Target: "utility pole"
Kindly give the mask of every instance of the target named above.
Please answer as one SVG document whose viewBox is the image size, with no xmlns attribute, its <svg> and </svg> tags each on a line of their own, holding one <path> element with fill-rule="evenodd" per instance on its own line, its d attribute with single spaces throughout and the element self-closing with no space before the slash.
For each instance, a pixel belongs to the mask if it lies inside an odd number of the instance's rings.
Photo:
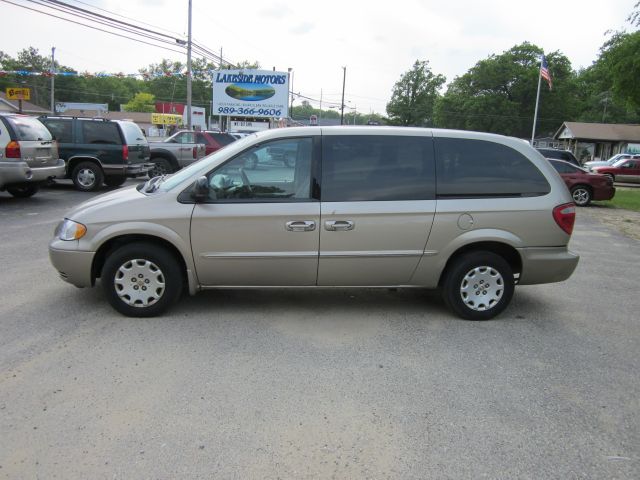
<svg viewBox="0 0 640 480">
<path fill-rule="evenodd" d="M 188 31 L 187 54 L 187 128 L 192 130 L 192 79 L 191 64 L 192 42 L 192 0 L 189 0 L 188 5 Z"/>
<path fill-rule="evenodd" d="M 341 111 L 340 124 L 343 125 L 344 123 L 344 106 L 345 108 L 344 101 L 345 86 L 346 78 L 346 66 L 343 66 L 343 85 L 342 92 Z"/>
<path fill-rule="evenodd" d="M 318 125 L 320 125 L 322 117 L 322 111 L 323 95 L 323 91 L 321 87 L 320 101 L 320 105 L 319 110 L 320 110 L 319 114 L 319 118 Z"/>
<path fill-rule="evenodd" d="M 55 109 L 54 91 L 55 85 L 55 47 L 52 47 L 51 62 L 51 67 L 50 71 L 51 75 L 51 111 L 54 116 L 56 112 Z"/>
</svg>

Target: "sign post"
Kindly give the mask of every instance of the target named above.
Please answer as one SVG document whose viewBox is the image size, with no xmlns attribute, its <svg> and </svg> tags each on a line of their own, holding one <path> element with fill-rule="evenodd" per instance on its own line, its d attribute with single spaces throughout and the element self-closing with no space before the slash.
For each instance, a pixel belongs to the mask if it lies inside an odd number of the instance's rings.
<svg viewBox="0 0 640 480">
<path fill-rule="evenodd" d="M 23 113 L 22 102 L 24 100 L 30 100 L 30 89 L 22 87 L 10 87 L 6 89 L 6 96 L 8 100 L 18 100 L 19 113 Z"/>
</svg>

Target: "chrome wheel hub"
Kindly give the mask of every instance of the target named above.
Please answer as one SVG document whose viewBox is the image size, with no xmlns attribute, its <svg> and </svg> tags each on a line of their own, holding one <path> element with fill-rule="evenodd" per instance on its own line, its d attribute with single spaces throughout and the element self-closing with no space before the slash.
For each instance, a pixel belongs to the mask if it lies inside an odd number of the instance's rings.
<svg viewBox="0 0 640 480">
<path fill-rule="evenodd" d="M 589 196 L 588 192 L 584 189 L 575 189 L 572 196 L 576 204 L 581 205 L 585 204 L 588 200 Z"/>
<path fill-rule="evenodd" d="M 487 266 L 481 266 L 471 269 L 464 277 L 460 286 L 460 294 L 463 301 L 466 306 L 475 311 L 486 311 L 496 306 L 502 297 L 504 290 L 504 281 L 502 276 L 498 271 L 491 267 Z"/>
<path fill-rule="evenodd" d="M 114 284 L 117 294 L 125 304 L 135 307 L 147 307 L 156 303 L 163 296 L 165 289 L 165 279 L 163 274 L 159 267 L 149 260 L 141 259 L 134 259 L 126 262 L 120 266 L 115 275 Z"/>
<path fill-rule="evenodd" d="M 82 186 L 87 187 L 91 187 L 95 183 L 96 179 L 94 172 L 90 169 L 83 169 L 78 172 L 77 177 L 78 181 Z"/>
</svg>

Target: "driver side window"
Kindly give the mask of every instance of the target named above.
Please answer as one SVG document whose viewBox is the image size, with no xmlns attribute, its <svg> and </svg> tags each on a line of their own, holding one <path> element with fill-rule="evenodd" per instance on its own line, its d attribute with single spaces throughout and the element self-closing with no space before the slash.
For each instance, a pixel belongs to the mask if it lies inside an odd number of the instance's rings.
<svg viewBox="0 0 640 480">
<path fill-rule="evenodd" d="M 253 202 L 303 201 L 311 199 L 311 181 L 312 137 L 280 140 L 268 142 L 243 152 L 208 175 L 212 201 L 217 202 L 234 202 L 238 203 Z"/>
</svg>

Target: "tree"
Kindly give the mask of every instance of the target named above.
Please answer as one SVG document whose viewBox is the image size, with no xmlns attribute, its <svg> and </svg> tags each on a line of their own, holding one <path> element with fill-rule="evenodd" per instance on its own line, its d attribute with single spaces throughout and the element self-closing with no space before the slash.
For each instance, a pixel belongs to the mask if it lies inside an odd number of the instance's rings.
<svg viewBox="0 0 640 480">
<path fill-rule="evenodd" d="M 411 70 L 404 73 L 394 87 L 391 100 L 387 105 L 387 112 L 389 116 L 389 122 L 394 125 L 412 126 L 432 126 L 435 101 L 438 97 L 438 91 L 447 79 L 442 75 L 433 73 L 429 67 L 429 62 L 416 60 Z"/>
<path fill-rule="evenodd" d="M 435 114 L 436 125 L 440 127 L 492 132 L 526 138 L 531 135 L 542 49 L 526 42 L 515 46 L 500 55 L 492 55 L 480 61 L 465 74 L 455 79 L 438 102 Z M 537 133 L 553 134 L 563 121 L 574 118 L 578 109 L 575 103 L 577 92 L 575 74 L 567 57 L 557 51 L 546 55 L 553 80 L 553 89 L 549 90 L 543 81 L 541 88 Z"/>
<path fill-rule="evenodd" d="M 148 93 L 137 93 L 131 101 L 127 103 L 123 106 L 124 110 L 128 112 L 155 112 L 155 99 L 153 95 Z"/>
<path fill-rule="evenodd" d="M 640 30 L 633 33 L 626 33 L 618 32 L 607 42 L 602 47 L 600 56 L 597 62 L 601 62 L 603 67 L 610 74 L 613 93 L 621 100 L 628 103 L 635 108 L 640 108 L 640 83 L 638 79 L 640 75 Z"/>
</svg>

